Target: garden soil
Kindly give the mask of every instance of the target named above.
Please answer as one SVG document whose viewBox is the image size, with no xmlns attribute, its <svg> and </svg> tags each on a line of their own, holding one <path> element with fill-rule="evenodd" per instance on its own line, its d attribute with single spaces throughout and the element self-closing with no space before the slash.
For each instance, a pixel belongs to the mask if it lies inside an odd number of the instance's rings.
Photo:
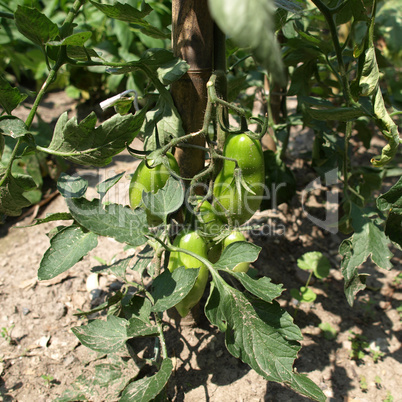
<svg viewBox="0 0 402 402">
<path fill-rule="evenodd" d="M 297 148 L 291 150 L 288 162 L 296 176 L 298 192 L 290 204 L 282 204 L 277 209 L 257 213 L 252 222 L 262 225 L 262 229 L 248 234 L 248 238 L 263 249 L 253 266 L 260 275 L 269 276 L 274 283 L 284 283 L 285 290 L 279 300 L 280 304 L 292 314 L 304 337 L 295 368 L 318 384 L 330 401 L 402 401 L 402 312 L 396 309 L 402 305 L 401 283 L 396 278 L 402 267 L 400 251 L 392 248 L 394 269 L 390 271 L 379 270 L 369 261 L 360 269 L 368 274 L 367 289 L 359 293 L 353 307 L 349 306 L 344 295 L 338 248 L 344 236 L 339 233 L 330 233 L 314 225 L 306 212 L 317 217 L 322 216 L 325 193 L 319 188 L 309 192 L 302 203 L 303 189 L 317 177 L 313 170 L 298 154 L 303 146 L 309 147 L 309 136 L 294 132 Z M 71 327 L 83 325 L 86 320 L 73 314 L 80 310 L 88 310 L 102 303 L 121 286 L 121 281 L 106 271 L 98 272 L 102 262 L 129 255 L 122 245 L 109 238 L 99 238 L 99 245 L 72 269 L 50 281 L 38 282 L 37 271 L 43 254 L 49 246 L 48 232 L 64 222 L 54 222 L 27 228 L 34 218 L 43 218 L 49 213 L 67 211 L 63 198 L 56 195 L 48 204 L 27 211 L 25 217 L 9 221 L 0 228 L 0 369 L 1 373 L 0 400 L 26 402 L 52 401 L 61 396 L 82 373 L 90 375 L 94 364 L 104 360 L 81 344 L 71 331 Z M 285 386 L 267 381 L 243 363 L 229 354 L 225 347 L 224 335 L 211 326 L 202 312 L 203 298 L 197 321 L 178 319 L 174 312 L 164 315 L 168 326 L 167 339 L 168 351 L 174 362 L 174 372 L 167 386 L 167 398 L 172 401 L 251 402 L 257 401 L 294 402 L 308 401 Z M 332 268 L 328 279 L 312 281 L 311 287 L 318 296 L 314 303 L 297 305 L 290 295 L 290 289 L 303 286 L 308 277 L 297 266 L 297 259 L 308 251 L 320 251 L 330 259 Z M 138 162 L 123 152 L 105 169 L 75 169 L 69 174 L 79 174 L 90 181 L 89 197 L 97 196 L 94 187 L 100 181 L 124 171 L 126 175 L 111 192 L 110 199 L 126 204 L 129 179 Z M 65 110 L 70 108 L 70 117 L 78 111 L 72 102 L 59 94 L 49 94 L 40 113 L 44 119 L 51 122 Z M 142 340 L 132 347 L 145 350 L 144 357 L 151 357 L 153 344 Z M 360 347 L 361 354 L 357 360 L 350 357 L 355 347 Z M 324 332 L 318 326 L 323 322 L 332 330 Z M 98 393 L 91 401 L 104 401 Z"/>
</svg>

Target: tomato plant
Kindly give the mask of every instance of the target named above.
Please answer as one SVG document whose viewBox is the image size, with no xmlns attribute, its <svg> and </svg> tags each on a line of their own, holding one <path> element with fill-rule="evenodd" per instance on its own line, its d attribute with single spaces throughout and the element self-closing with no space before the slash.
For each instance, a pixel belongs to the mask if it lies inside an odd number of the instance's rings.
<svg viewBox="0 0 402 402">
<path fill-rule="evenodd" d="M 376 3 L 347 0 L 341 2 L 314 0 L 310 3 L 282 1 L 277 4 L 263 0 L 216 0 L 203 3 L 185 2 L 186 11 L 174 0 L 172 4 L 172 33 L 167 26 L 165 2 L 139 1 L 112 4 L 95 1 L 76 0 L 62 12 L 63 21 L 52 22 L 52 10 L 15 3 L 0 13 L 3 25 L 8 25 L 43 54 L 47 73 L 24 122 L 12 113 L 27 98 L 23 90 L 1 75 L 0 101 L 4 111 L 0 117 L 0 214 L 18 217 L 34 200 L 32 193 L 40 184 L 30 172 L 18 170 L 16 165 L 28 157 L 46 154 L 83 166 L 104 167 L 122 150 L 144 158 L 133 175 L 129 192 L 131 207 L 104 201 L 104 196 L 124 175 L 120 174 L 97 185 L 98 198 L 87 199 L 88 181 L 76 175 L 61 174 L 57 186 L 70 212 L 52 214 L 36 222 L 74 221 L 69 225 L 55 227 L 37 273 L 40 280 L 51 279 L 67 271 L 98 245 L 98 236 L 110 237 L 139 252 L 113 264 L 125 286 L 100 307 L 77 315 L 86 316 L 106 309 L 106 319 L 98 317 L 72 329 L 82 344 L 109 357 L 116 354 L 132 357 L 129 341 L 140 336 L 155 338 L 154 357 L 145 361 L 156 374 L 132 378 L 111 389 L 111 399 L 151 401 L 161 393 L 173 371 L 172 353 L 165 341 L 164 312 L 174 307 L 185 317 L 209 289 L 203 312 L 210 323 L 225 334 L 227 350 L 269 381 L 282 382 L 306 397 L 319 401 L 327 399 L 318 385 L 292 368 L 303 336 L 290 315 L 276 301 L 284 290 L 267 277 L 257 278 L 248 269 L 262 250 L 240 234 L 251 227 L 245 226 L 267 196 L 267 187 L 285 181 L 287 191 L 279 194 L 283 201 L 295 192 L 296 181 L 285 164 L 292 125 L 307 125 L 315 135 L 310 163 L 321 177 L 338 166 L 337 177 L 342 184 L 341 206 L 344 212 L 339 228 L 351 235 L 340 244 L 341 268 L 345 281 L 345 295 L 351 306 L 357 292 L 365 288 L 365 275 L 359 274 L 359 266 L 370 257 L 379 268 L 391 269 L 389 242 L 401 246 L 402 178 L 373 202 L 373 196 L 380 188 L 386 165 L 392 166 L 401 142 L 396 121 L 400 112 L 390 113 L 388 105 L 398 110 L 398 95 L 394 87 L 390 97 L 383 94 L 378 51 L 374 42 Z M 101 103 L 103 107 L 115 107 L 116 114 L 98 125 L 95 112 L 78 121 L 66 112 L 59 117 L 48 143 L 42 143 L 32 126 L 40 103 L 58 76 L 66 69 L 100 69 L 110 75 L 102 76 L 115 92 L 123 84 L 125 91 Z M 371 159 L 371 166 L 359 167 L 351 161 L 352 136 L 359 135 L 367 149 L 370 145 L 369 122 L 386 140 L 380 154 Z M 276 88 L 267 96 L 267 112 L 253 117 L 247 93 L 237 97 L 243 87 Z M 87 30 L 86 21 L 94 10 L 106 21 L 107 32 Z M 274 110 L 274 96 L 280 96 L 278 104 L 286 104 L 286 96 L 294 96 L 297 103 L 296 113 L 289 115 L 286 108 Z M 116 40 L 114 31 L 122 46 L 104 55 L 97 46 L 102 39 Z M 126 278 L 131 260 L 140 266 L 140 280 L 135 284 Z M 274 149 L 264 154 L 260 142 L 269 130 Z M 315 296 L 306 284 L 296 296 L 300 299 L 314 300 Z M 69 400 L 93 397 L 80 390 L 64 396 Z M 340 40 L 339 26 L 350 27 L 346 39 Z M 136 137 L 143 142 L 142 150 L 134 149 L 132 143 Z M 168 50 L 167 39 L 173 34 L 173 52 Z M 261 205 L 275 206 L 272 200 Z M 315 276 L 323 277 L 316 266 Z"/>
</svg>

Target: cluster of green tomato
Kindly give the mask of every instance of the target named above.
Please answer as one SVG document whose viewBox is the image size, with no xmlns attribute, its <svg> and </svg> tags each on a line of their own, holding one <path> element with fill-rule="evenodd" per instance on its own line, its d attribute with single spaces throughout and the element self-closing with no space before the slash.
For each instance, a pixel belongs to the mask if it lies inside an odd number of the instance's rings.
<svg viewBox="0 0 402 402">
<path fill-rule="evenodd" d="M 223 150 L 224 161 L 221 169 L 214 182 L 213 197 L 211 203 L 205 199 L 199 207 L 196 215 L 197 221 L 201 224 L 196 229 L 188 230 L 182 230 L 174 239 L 173 246 L 190 251 L 214 263 L 219 259 L 221 252 L 231 243 L 247 240 L 238 227 L 247 221 L 259 207 L 262 199 L 264 188 L 264 159 L 260 141 L 247 133 L 241 134 L 228 134 Z M 168 169 L 162 164 L 149 168 L 143 159 L 139 165 L 132 178 L 129 192 L 131 208 L 144 207 L 142 200 L 142 191 L 155 193 L 164 186 L 170 176 Z M 184 317 L 200 300 L 204 292 L 208 279 L 208 268 L 194 257 L 184 253 L 172 251 L 169 256 L 168 269 L 172 272 L 180 266 L 187 268 L 201 268 L 197 280 L 192 290 L 176 307 L 180 315 Z M 168 158 L 171 169 L 179 174 L 179 167 L 172 153 L 167 153 Z M 146 210 L 149 224 L 154 225 L 161 223 L 159 218 L 152 215 L 152 211 Z M 239 264 L 233 269 L 237 272 L 247 272 L 250 263 L 245 262 Z M 225 231 L 229 235 L 217 243 L 210 238 Z M 240 180 L 234 179 L 237 174 Z M 148 160 L 148 164 L 152 165 L 152 161 Z M 229 226 L 233 230 L 227 230 Z"/>
</svg>

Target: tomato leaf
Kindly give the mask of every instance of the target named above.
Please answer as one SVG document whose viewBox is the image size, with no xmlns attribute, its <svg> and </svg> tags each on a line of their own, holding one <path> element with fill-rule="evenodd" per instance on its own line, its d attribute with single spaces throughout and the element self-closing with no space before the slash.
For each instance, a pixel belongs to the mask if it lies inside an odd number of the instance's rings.
<svg viewBox="0 0 402 402">
<path fill-rule="evenodd" d="M 142 250 L 137 254 L 137 258 L 135 262 L 133 267 L 131 269 L 134 271 L 138 272 L 139 275 L 142 275 L 143 271 L 148 268 L 148 274 L 152 276 L 153 274 L 148 267 L 151 263 L 155 253 L 153 248 L 148 245 L 146 245 L 143 250 Z"/>
<path fill-rule="evenodd" d="M 361 96 L 368 96 L 372 94 L 375 90 L 378 84 L 379 77 L 380 75 L 375 53 L 375 49 L 374 45 L 368 48 L 365 52 L 364 57 L 364 63 L 361 76 L 360 78 L 359 85 L 361 89 Z"/>
<path fill-rule="evenodd" d="M 118 183 L 123 176 L 125 172 L 122 172 L 112 177 L 108 178 L 96 186 L 96 191 L 97 189 L 98 194 L 100 194 L 100 198 L 103 199 L 103 198 L 106 194 L 114 185 Z"/>
<path fill-rule="evenodd" d="M 141 28 L 141 32 L 145 34 L 154 38 L 166 39 L 169 38 L 169 34 L 166 34 L 142 18 L 147 17 L 147 15 L 154 10 L 147 3 L 143 2 L 142 3 L 141 11 L 127 4 L 123 4 L 116 1 L 113 5 L 102 4 L 91 0 L 91 3 L 100 10 L 104 14 L 111 18 L 117 19 L 121 21 L 125 21 L 138 26 Z"/>
<path fill-rule="evenodd" d="M 61 115 L 56 124 L 52 140 L 48 148 L 50 152 L 53 151 L 57 154 L 72 162 L 86 166 L 96 166 L 101 167 L 107 165 L 112 161 L 112 157 L 125 149 L 127 142 L 129 145 L 138 134 L 144 119 L 146 110 L 142 109 L 140 112 L 134 115 L 130 114 L 123 116 L 115 115 L 95 128 L 97 118 L 94 112 L 93 112 L 78 124 L 76 117 L 68 120 L 67 111 Z"/>
<path fill-rule="evenodd" d="M 170 94 L 163 92 L 159 98 L 155 107 L 155 108 L 148 112 L 143 126 L 140 131 L 144 133 L 144 149 L 152 151 L 158 148 L 158 144 L 159 142 L 159 147 L 165 145 L 173 138 L 183 136 L 184 132 L 181 120 Z"/>
<path fill-rule="evenodd" d="M 248 291 L 259 298 L 269 303 L 271 303 L 273 300 L 281 295 L 283 291 L 282 284 L 276 284 L 272 283 L 270 278 L 266 277 L 259 278 L 258 280 L 252 278 L 244 272 L 238 272 L 228 271 L 232 275 L 238 279 L 245 288 Z"/>
<path fill-rule="evenodd" d="M 182 182 L 170 176 L 164 187 L 156 192 L 155 194 L 151 192 L 143 192 L 142 199 L 146 209 L 150 211 L 154 215 L 159 217 L 165 222 L 168 215 L 178 210 L 182 205 L 184 201 L 184 187 Z"/>
<path fill-rule="evenodd" d="M 145 213 L 142 209 L 133 210 L 118 204 L 110 204 L 103 206 L 100 200 L 96 199 L 89 201 L 84 198 L 67 198 L 66 202 L 74 219 L 81 225 L 94 233 L 102 236 L 111 237 L 122 243 L 126 243 L 134 247 L 144 244 L 147 240 L 143 235 L 149 232 Z"/>
<path fill-rule="evenodd" d="M 128 4 L 123 4 L 116 1 L 114 5 L 102 4 L 91 0 L 90 2 L 103 13 L 108 17 L 132 23 L 136 23 L 137 22 L 148 15 L 153 10 L 149 4 L 143 2 L 142 4 L 143 6 L 141 11 L 133 7 Z"/>
<path fill-rule="evenodd" d="M 106 353 L 111 353 L 116 352 L 121 349 L 129 338 L 127 332 L 128 320 L 111 315 L 107 317 L 107 320 L 96 319 L 85 325 L 78 327 L 73 327 L 71 330 L 84 346 L 96 351 Z"/>
<path fill-rule="evenodd" d="M 152 377 L 144 378 L 134 382 L 131 382 L 124 390 L 119 401 L 122 402 L 132 402 L 130 401 L 147 402 L 153 400 L 163 389 L 167 383 L 170 377 L 173 370 L 173 364 L 170 358 L 164 358 L 161 365 L 160 370 L 154 375 Z"/>
<path fill-rule="evenodd" d="M 399 137 L 398 127 L 397 126 L 389 115 L 386 109 L 383 97 L 379 86 L 378 85 L 374 95 L 373 94 L 374 111 L 377 123 L 382 133 L 389 143 L 382 149 L 380 157 L 371 158 L 371 162 L 374 166 L 379 167 L 383 166 L 391 160 L 396 154 L 401 141 Z"/>
<path fill-rule="evenodd" d="M 358 268 L 370 256 L 372 261 L 379 267 L 388 270 L 392 268 L 391 259 L 393 255 L 388 247 L 389 241 L 384 232 L 380 230 L 372 220 L 358 207 L 353 203 L 351 209 L 352 224 L 355 232 L 350 238 L 346 239 L 341 243 L 339 251 L 342 256 L 341 267 L 345 282 L 344 286 L 346 298 L 351 306 L 353 305 L 355 293 L 365 288 L 365 274 L 358 274 Z"/>
<path fill-rule="evenodd" d="M 265 68 L 280 82 L 284 82 L 284 77 L 280 47 L 276 40 L 274 33 L 275 24 L 274 19 L 275 6 L 273 1 L 269 0 L 209 0 L 208 3 L 211 14 L 213 18 L 222 31 L 241 47 L 251 48 L 254 56 L 259 63 Z"/>
<path fill-rule="evenodd" d="M 7 114 L 11 114 L 11 113 L 21 102 L 27 98 L 27 95 L 20 92 L 18 88 L 12 87 L 8 81 L 0 73 L 0 105 L 3 107 Z"/>
<path fill-rule="evenodd" d="M 389 191 L 377 198 L 377 206 L 380 210 L 385 212 L 388 211 L 388 215 L 386 220 L 385 229 L 385 233 L 393 242 L 397 244 L 402 248 L 402 177 L 398 181 Z"/>
<path fill-rule="evenodd" d="M 84 32 L 81 32 L 73 34 L 59 41 L 51 41 L 47 43 L 48 45 L 55 46 L 65 46 L 69 45 L 74 46 L 83 46 L 86 41 L 91 38 L 93 32 L 87 31 Z"/>
<path fill-rule="evenodd" d="M 14 14 L 14 15 L 17 28 L 22 34 L 34 43 L 43 47 L 44 44 L 56 38 L 59 34 L 58 26 L 51 21 L 48 17 L 40 12 L 35 8 L 23 6 L 19 6 Z"/>
<path fill-rule="evenodd" d="M 65 173 L 61 173 L 57 183 L 57 188 L 62 196 L 65 198 L 79 198 L 85 195 L 86 191 L 88 187 L 88 181 L 77 175 L 71 176 Z"/>
<path fill-rule="evenodd" d="M 29 131 L 24 122 L 20 119 L 14 116 L 0 116 L 0 132 L 5 135 L 10 136 L 13 138 L 17 138 L 26 135 Z"/>
<path fill-rule="evenodd" d="M 327 400 L 321 389 L 305 376 L 293 371 L 293 364 L 301 345 L 297 341 L 302 340 L 302 335 L 299 329 L 293 322 L 292 317 L 275 302 L 271 303 L 256 299 L 231 287 L 216 274 L 213 278 L 211 290 L 205 309 L 206 316 L 211 323 L 225 333 L 226 347 L 232 355 L 248 364 L 259 374 L 269 381 L 273 381 L 286 384 L 296 391 L 317 401 Z"/>
<path fill-rule="evenodd" d="M 18 216 L 22 214 L 22 209 L 31 205 L 31 201 L 24 196 L 26 191 L 36 187 L 36 184 L 30 176 L 24 175 L 16 175 L 14 176 L 10 175 L 4 178 L 4 174 L 0 174 L 0 180 L 4 180 L 0 188 L 0 213 L 3 213 L 9 216 Z"/>
<path fill-rule="evenodd" d="M 38 276 L 39 280 L 48 280 L 53 278 L 71 268 L 87 254 L 91 250 L 97 246 L 97 235 L 91 232 L 84 232 L 80 226 L 72 225 L 58 232 L 50 241 L 50 246 L 42 258 L 38 272 Z"/>
<path fill-rule="evenodd" d="M 35 222 L 29 225 L 25 226 L 18 226 L 19 228 L 24 227 L 30 227 L 38 225 L 45 223 L 62 220 L 73 220 L 72 215 L 66 212 L 61 212 L 59 213 L 53 213 L 49 214 L 44 218 L 40 219 L 36 219 Z"/>
<path fill-rule="evenodd" d="M 254 262 L 258 257 L 261 247 L 257 246 L 254 244 L 247 242 L 237 242 L 228 245 L 224 250 L 218 262 L 213 266 L 217 269 L 227 269 L 231 270 L 240 263 L 245 262 Z"/>
<path fill-rule="evenodd" d="M 137 316 L 133 316 L 133 317 L 129 319 L 127 329 L 127 334 L 129 338 L 149 336 L 157 335 L 159 333 L 157 326 L 153 325 L 150 321 L 148 317 L 145 319 Z"/>
<path fill-rule="evenodd" d="M 190 291 L 193 287 L 198 277 L 199 269 L 185 269 L 184 267 L 180 267 L 171 272 L 167 269 L 153 281 L 153 289 L 152 294 L 155 303 L 152 309 L 155 312 L 162 312 L 173 307 L 181 301 Z"/>
</svg>

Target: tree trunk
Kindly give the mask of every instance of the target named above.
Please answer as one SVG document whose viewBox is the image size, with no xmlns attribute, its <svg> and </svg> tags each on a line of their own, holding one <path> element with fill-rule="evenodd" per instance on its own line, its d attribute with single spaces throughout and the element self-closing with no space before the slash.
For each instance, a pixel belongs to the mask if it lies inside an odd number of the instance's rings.
<svg viewBox="0 0 402 402">
<path fill-rule="evenodd" d="M 172 38 L 174 55 L 186 61 L 190 67 L 187 73 L 178 81 L 172 84 L 171 90 L 172 96 L 183 123 L 183 127 L 186 134 L 198 131 L 202 128 L 204 114 L 207 102 L 207 92 L 206 85 L 212 73 L 213 57 L 213 23 L 208 9 L 207 0 L 172 0 Z M 204 151 L 199 149 L 185 147 L 176 149 L 175 156 L 179 163 L 181 175 L 190 178 L 202 170 L 204 166 Z M 187 143 L 204 146 L 204 138 L 198 137 Z"/>
</svg>

